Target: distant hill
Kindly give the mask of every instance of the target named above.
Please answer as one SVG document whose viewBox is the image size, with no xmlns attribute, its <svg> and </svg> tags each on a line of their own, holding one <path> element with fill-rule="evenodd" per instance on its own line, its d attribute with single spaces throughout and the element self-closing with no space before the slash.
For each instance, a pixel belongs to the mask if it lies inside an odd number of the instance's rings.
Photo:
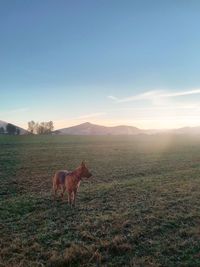
<svg viewBox="0 0 200 267">
<path fill-rule="evenodd" d="M 135 135 L 144 133 L 144 130 L 142 130 L 138 128 L 130 126 L 120 125 L 122 126 L 109 127 L 98 125 L 87 122 L 86 123 L 82 123 L 82 124 L 70 127 L 61 129 L 54 132 L 55 134 L 66 135 Z"/>
<path fill-rule="evenodd" d="M 200 127 L 198 126 L 196 127 L 185 127 L 172 130 L 173 133 L 177 134 L 192 135 L 200 135 Z"/>
<path fill-rule="evenodd" d="M 20 128 L 20 135 L 27 134 L 28 132 L 28 131 L 14 124 L 12 125 L 16 126 L 19 130 Z M 9 122 L 7 122 L 0 120 L 0 127 L 3 127 L 6 131 L 6 127 L 8 123 Z"/>
<path fill-rule="evenodd" d="M 53 134 L 60 135 L 126 135 L 124 136 L 131 135 L 144 135 L 142 134 L 149 135 L 161 134 L 174 135 L 199 135 L 200 137 L 200 126 L 196 127 L 185 127 L 174 129 L 148 129 L 146 130 L 142 129 L 132 126 L 122 125 L 110 127 L 99 125 L 93 124 L 89 122 L 86 122 L 75 126 L 64 128 L 57 130 L 54 131 Z M 16 125 L 15 126 L 20 129 L 20 135 L 28 134 L 28 131 Z M 0 120 L 0 127 L 2 127 L 6 129 L 7 122 Z"/>
<path fill-rule="evenodd" d="M 150 129 L 146 130 L 140 129 L 136 127 L 123 125 L 120 126 L 108 127 L 100 125 L 93 124 L 89 122 L 74 126 L 65 128 L 64 128 L 54 131 L 54 134 L 63 135 L 134 135 L 145 134 L 149 135 L 156 134 L 165 134 L 180 135 L 184 134 L 185 135 L 200 135 L 200 127 L 186 127 L 175 129 Z"/>
<path fill-rule="evenodd" d="M 0 127 L 3 127 L 5 129 L 7 124 L 9 124 L 7 122 L 3 121 L 0 120 Z"/>
</svg>

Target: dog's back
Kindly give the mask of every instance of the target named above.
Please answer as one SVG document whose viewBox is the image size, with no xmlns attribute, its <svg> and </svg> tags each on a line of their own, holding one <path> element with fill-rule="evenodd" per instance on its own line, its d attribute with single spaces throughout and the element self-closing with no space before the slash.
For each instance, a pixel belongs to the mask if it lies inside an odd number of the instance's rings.
<svg viewBox="0 0 200 267">
<path fill-rule="evenodd" d="M 53 187 L 56 188 L 61 187 L 59 186 L 64 186 L 65 184 L 65 179 L 66 177 L 70 172 L 66 170 L 60 170 L 56 172 L 53 178 Z"/>
</svg>

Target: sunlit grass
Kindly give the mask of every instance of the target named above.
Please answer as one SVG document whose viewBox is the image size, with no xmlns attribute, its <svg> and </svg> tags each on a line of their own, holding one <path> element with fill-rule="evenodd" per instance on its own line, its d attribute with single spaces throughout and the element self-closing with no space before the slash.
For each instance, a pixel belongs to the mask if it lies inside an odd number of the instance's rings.
<svg viewBox="0 0 200 267">
<path fill-rule="evenodd" d="M 1 258 L 2 266 L 164 266 L 200 266 L 199 252 L 200 246 L 199 236 L 200 210 L 200 201 L 199 194 L 200 190 L 199 175 L 200 167 L 199 163 L 200 139 L 195 139 L 183 137 L 179 138 L 159 137 L 84 137 L 29 136 L 25 137 L 4 137 L 0 139 L 0 164 L 1 204 L 0 208 L 1 224 Z M 78 197 L 76 209 L 70 209 L 66 202 L 59 200 L 53 202 L 51 196 L 51 178 L 55 170 L 65 168 L 74 169 L 84 158 L 94 174 L 93 178 L 82 183 Z"/>
</svg>

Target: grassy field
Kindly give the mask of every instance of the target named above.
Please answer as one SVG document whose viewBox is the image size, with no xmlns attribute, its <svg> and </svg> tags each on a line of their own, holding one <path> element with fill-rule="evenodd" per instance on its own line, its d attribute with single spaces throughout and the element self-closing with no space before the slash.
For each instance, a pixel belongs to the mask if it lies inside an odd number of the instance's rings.
<svg viewBox="0 0 200 267">
<path fill-rule="evenodd" d="M 10 267 L 47 266 L 57 267 L 72 266 L 133 266 L 160 266 L 165 267 L 190 266 L 200 266 L 200 138 L 160 136 L 115 137 L 111 136 L 103 137 L 37 136 L 20 136 L 16 137 L 0 136 L 0 243 L 0 266 Z M 53 202 L 51 195 L 51 177 L 57 169 L 67 169 L 72 170 L 78 166 L 82 159 L 86 160 L 89 168 L 93 174 L 92 178 L 82 183 L 79 191 L 76 208 L 71 210 L 67 203 L 60 200 Z"/>
</svg>

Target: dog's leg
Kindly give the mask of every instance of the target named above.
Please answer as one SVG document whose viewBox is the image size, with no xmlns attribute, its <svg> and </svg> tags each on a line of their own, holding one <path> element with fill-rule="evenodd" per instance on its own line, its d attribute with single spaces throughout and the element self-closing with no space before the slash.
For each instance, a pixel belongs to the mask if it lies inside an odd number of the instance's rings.
<svg viewBox="0 0 200 267">
<path fill-rule="evenodd" d="M 76 198 L 77 190 L 74 190 L 73 195 L 73 205 L 75 208 L 76 202 Z"/>
<path fill-rule="evenodd" d="M 57 195 L 58 187 L 56 185 L 56 188 L 54 190 L 54 200 L 55 200 Z"/>
<path fill-rule="evenodd" d="M 66 189 L 65 186 L 62 186 L 62 190 L 61 195 L 63 202 L 64 200 L 64 194 Z"/>
<path fill-rule="evenodd" d="M 58 187 L 57 186 L 53 186 L 53 199 L 56 200 L 56 198 Z"/>
<path fill-rule="evenodd" d="M 68 192 L 68 203 L 70 206 L 71 207 L 72 193 L 73 192 Z"/>
<path fill-rule="evenodd" d="M 56 175 L 54 175 L 52 179 L 52 190 L 53 198 L 55 201 L 56 198 L 56 194 L 58 189 L 57 178 L 56 180 Z"/>
</svg>

